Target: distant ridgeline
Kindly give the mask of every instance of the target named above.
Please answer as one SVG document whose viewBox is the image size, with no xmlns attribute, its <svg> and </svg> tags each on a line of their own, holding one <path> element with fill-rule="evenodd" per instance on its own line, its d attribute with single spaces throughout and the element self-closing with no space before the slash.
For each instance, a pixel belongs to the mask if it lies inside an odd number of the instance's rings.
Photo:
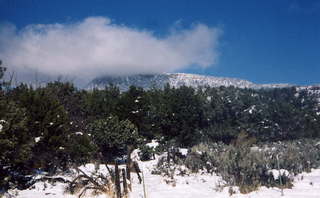
<svg viewBox="0 0 320 198">
<path fill-rule="evenodd" d="M 98 77 L 91 81 L 85 89 L 103 89 L 107 86 L 112 85 L 118 87 L 121 92 L 126 91 L 132 86 L 143 88 L 144 90 L 148 90 L 152 88 L 163 89 L 167 85 L 177 88 L 184 86 L 195 88 L 204 87 L 222 87 L 220 86 L 228 87 L 232 86 L 236 88 L 259 89 L 264 89 L 285 88 L 296 87 L 297 91 L 300 92 L 306 90 L 310 96 L 317 97 L 320 104 L 320 85 L 300 86 L 285 83 L 271 84 L 256 84 L 246 80 L 236 78 L 220 77 L 211 76 L 194 74 L 180 73 L 165 73 L 161 74 L 140 74 L 124 76 L 106 76 Z"/>
<path fill-rule="evenodd" d="M 125 76 L 104 76 L 96 78 L 91 82 L 87 88 L 103 88 L 107 85 L 112 84 L 119 87 L 121 91 L 127 90 L 131 85 L 145 89 L 156 88 L 163 88 L 167 83 L 172 87 L 189 86 L 194 88 L 207 86 L 212 87 L 218 87 L 223 86 L 227 87 L 232 86 L 240 88 L 250 88 L 254 89 L 267 88 L 276 88 L 289 87 L 294 86 L 289 84 L 255 84 L 249 81 L 235 78 L 218 77 L 201 75 L 181 73 L 165 73 L 161 74 L 141 74 Z"/>
</svg>

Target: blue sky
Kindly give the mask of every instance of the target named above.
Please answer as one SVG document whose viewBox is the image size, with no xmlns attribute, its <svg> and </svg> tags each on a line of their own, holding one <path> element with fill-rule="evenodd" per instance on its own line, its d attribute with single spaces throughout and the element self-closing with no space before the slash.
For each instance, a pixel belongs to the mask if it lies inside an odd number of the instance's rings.
<svg viewBox="0 0 320 198">
<path fill-rule="evenodd" d="M 88 17 L 97 16 L 106 17 L 119 26 L 151 32 L 154 37 L 159 38 L 166 37 L 172 27 L 183 29 L 190 29 L 196 24 L 202 24 L 209 28 L 214 28 L 220 31 L 218 42 L 214 45 L 215 53 L 218 57 L 215 63 L 209 66 L 201 67 L 190 65 L 182 67 L 177 67 L 176 71 L 246 79 L 258 83 L 288 83 L 304 85 L 320 83 L 320 0 L 270 0 L 266 1 L 258 0 L 226 0 L 222 1 L 166 0 L 152 1 L 148 0 L 126 1 L 117 0 L 113 1 L 95 0 L 86 1 L 76 0 L 56 0 L 52 1 L 46 0 L 0 0 L 0 24 L 10 23 L 16 25 L 16 32 L 31 24 L 73 24 Z"/>
</svg>

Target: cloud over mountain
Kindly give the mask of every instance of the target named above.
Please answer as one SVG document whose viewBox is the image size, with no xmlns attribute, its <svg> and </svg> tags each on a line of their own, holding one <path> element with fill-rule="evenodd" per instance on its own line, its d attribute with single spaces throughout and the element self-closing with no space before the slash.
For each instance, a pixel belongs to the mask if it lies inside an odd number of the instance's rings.
<svg viewBox="0 0 320 198">
<path fill-rule="evenodd" d="M 217 48 L 221 30 L 207 26 L 203 24 L 195 24 L 190 29 L 172 30 L 164 37 L 157 37 L 151 32 L 143 29 L 139 29 L 113 23 L 109 18 L 103 17 L 90 17 L 78 22 L 66 24 L 35 24 L 29 25 L 19 30 L 18 31 L 14 25 L 10 24 L 0 26 L 0 57 L 8 68 L 17 72 L 33 71 L 48 75 L 58 75 L 75 76 L 88 79 L 101 75 L 109 74 L 116 75 L 122 75 L 144 73 L 150 73 L 173 72 L 190 66 L 203 67 L 208 67 L 213 65 L 217 62 L 218 53 Z"/>
</svg>

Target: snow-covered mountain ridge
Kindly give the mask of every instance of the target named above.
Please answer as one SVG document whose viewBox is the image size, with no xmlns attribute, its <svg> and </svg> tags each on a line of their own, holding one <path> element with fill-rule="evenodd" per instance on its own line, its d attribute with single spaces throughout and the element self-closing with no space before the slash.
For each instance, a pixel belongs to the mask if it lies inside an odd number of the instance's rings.
<svg viewBox="0 0 320 198">
<path fill-rule="evenodd" d="M 158 88 L 163 88 L 167 83 L 173 87 L 187 86 L 196 87 L 206 86 L 213 87 L 225 86 L 227 87 L 232 86 L 242 88 L 251 88 L 255 89 L 266 88 L 274 88 L 289 87 L 294 85 L 286 84 L 256 84 L 249 81 L 235 78 L 219 77 L 202 75 L 182 73 L 165 73 L 161 74 L 142 74 L 126 76 L 116 76 L 118 77 L 111 76 L 107 76 L 96 78 L 90 82 L 88 88 L 103 88 L 107 85 L 112 84 L 117 86 L 123 91 L 127 90 L 131 85 L 144 88 L 145 89 L 149 89 L 153 87 Z"/>
</svg>

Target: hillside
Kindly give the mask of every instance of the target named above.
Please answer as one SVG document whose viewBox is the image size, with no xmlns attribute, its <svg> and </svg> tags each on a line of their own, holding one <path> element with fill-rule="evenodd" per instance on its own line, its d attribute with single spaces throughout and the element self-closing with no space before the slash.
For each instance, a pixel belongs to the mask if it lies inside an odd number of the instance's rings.
<svg viewBox="0 0 320 198">
<path fill-rule="evenodd" d="M 132 85 L 146 89 L 149 89 L 153 87 L 158 88 L 163 88 L 167 83 L 172 87 L 179 87 L 183 85 L 193 87 L 205 87 L 203 86 L 216 87 L 223 86 L 227 87 L 232 86 L 240 88 L 250 88 L 254 89 L 267 88 L 276 88 L 289 87 L 294 85 L 286 84 L 256 84 L 246 80 L 234 78 L 220 77 L 202 75 L 182 73 L 165 73 L 161 74 L 142 74 L 126 76 L 106 76 L 100 77 L 95 79 L 89 83 L 88 88 L 104 88 L 106 85 L 111 84 L 118 86 L 122 91 L 128 90 L 128 88 Z"/>
</svg>

